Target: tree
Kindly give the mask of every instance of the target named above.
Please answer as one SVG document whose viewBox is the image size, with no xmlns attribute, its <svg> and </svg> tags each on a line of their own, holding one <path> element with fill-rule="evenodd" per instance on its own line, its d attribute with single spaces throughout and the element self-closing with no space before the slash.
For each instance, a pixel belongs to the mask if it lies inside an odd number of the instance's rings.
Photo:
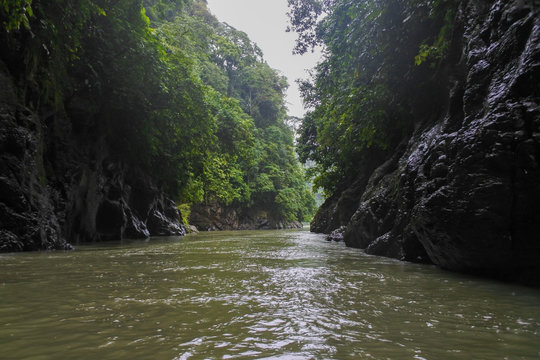
<svg viewBox="0 0 540 360">
<path fill-rule="evenodd" d="M 296 205 L 292 208 L 293 197 L 276 197 L 285 188 L 307 197 L 292 149 L 292 137 L 285 124 L 284 90 L 287 86 L 286 79 L 266 64 L 261 51 L 244 33 L 218 21 L 210 14 L 204 1 L 192 0 L 86 0 L 3 0 L 0 6 L 1 40 L 3 50 L 0 58 L 25 85 L 23 95 L 33 110 L 51 117 L 62 116 L 69 120 L 67 126 L 74 136 L 88 142 L 104 140 L 112 160 L 133 166 L 152 174 L 159 187 L 183 203 L 205 202 L 233 205 L 240 209 L 261 206 L 292 219 L 291 208 L 298 219 L 303 214 Z"/>
<path fill-rule="evenodd" d="M 387 0 L 289 0 L 291 29 L 299 33 L 296 51 L 302 53 L 318 45 L 324 45 L 324 59 L 316 68 L 312 79 L 302 82 L 301 88 L 304 101 L 313 109 L 305 118 L 300 128 L 299 151 L 300 159 L 305 162 L 311 160 L 318 164 L 310 170 L 316 175 L 315 186 L 324 188 L 330 195 L 362 170 L 358 164 L 377 153 L 384 154 L 385 150 L 393 148 L 412 131 L 414 120 L 425 105 L 426 94 L 417 91 L 419 84 L 429 84 L 437 61 L 441 58 L 450 35 L 449 29 L 456 2 L 452 0 Z M 415 92 L 419 96 L 408 96 Z"/>
</svg>

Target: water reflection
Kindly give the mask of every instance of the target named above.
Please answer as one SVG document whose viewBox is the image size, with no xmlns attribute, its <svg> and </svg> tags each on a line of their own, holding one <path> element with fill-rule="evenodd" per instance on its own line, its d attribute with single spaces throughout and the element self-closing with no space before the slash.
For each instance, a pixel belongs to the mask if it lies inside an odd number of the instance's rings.
<svg viewBox="0 0 540 360">
<path fill-rule="evenodd" d="M 157 239 L 152 241 L 82 247 L 77 252 L 4 255 L 0 259 L 0 345 L 10 359 L 36 358 L 121 359 L 343 359 L 374 358 L 446 359 L 497 358 L 527 359 L 540 357 L 540 291 L 447 273 L 433 267 L 408 264 L 388 259 L 368 256 L 304 231 L 211 233 L 180 239 Z"/>
</svg>

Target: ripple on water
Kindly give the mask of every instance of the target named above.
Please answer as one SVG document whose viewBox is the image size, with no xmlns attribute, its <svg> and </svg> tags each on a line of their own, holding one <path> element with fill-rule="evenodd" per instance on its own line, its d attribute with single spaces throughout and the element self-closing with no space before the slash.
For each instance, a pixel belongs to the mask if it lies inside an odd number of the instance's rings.
<svg viewBox="0 0 540 360">
<path fill-rule="evenodd" d="M 336 243 L 326 242 L 322 236 L 300 231 L 276 231 L 272 232 L 237 232 L 206 234 L 181 239 L 167 239 L 123 245 L 86 247 L 71 253 L 9 255 L 0 257 L 0 344 L 4 353 L 15 359 L 31 358 L 130 359 L 135 358 L 186 359 L 214 358 L 227 359 L 378 359 L 382 358 L 439 359 L 501 358 L 524 359 L 540 357 L 538 346 L 540 342 L 540 291 L 447 273 L 430 266 L 421 266 L 370 256 Z"/>
</svg>

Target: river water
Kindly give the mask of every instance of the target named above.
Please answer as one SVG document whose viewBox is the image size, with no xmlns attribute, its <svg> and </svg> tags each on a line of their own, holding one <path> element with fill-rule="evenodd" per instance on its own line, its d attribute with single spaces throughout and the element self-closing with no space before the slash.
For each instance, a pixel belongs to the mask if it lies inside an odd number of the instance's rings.
<svg viewBox="0 0 540 360">
<path fill-rule="evenodd" d="M 183 238 L 159 238 L 151 240 L 81 246 L 74 252 L 50 252 L 0 255 L 0 359 L 365 359 L 540 359 L 540 290 L 444 272 L 434 267 L 404 263 L 384 258 L 369 256 L 341 244 L 326 242 L 322 236 L 303 231 L 209 232 Z"/>
</svg>

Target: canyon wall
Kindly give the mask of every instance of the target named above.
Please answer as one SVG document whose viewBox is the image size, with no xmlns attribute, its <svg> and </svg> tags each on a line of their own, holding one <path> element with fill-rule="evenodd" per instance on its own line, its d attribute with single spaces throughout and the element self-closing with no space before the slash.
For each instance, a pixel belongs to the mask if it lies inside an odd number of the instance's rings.
<svg viewBox="0 0 540 360">
<path fill-rule="evenodd" d="M 347 245 L 364 249 L 368 253 L 411 261 L 433 263 L 445 269 L 514 278 L 540 283 L 540 108 L 540 18 L 533 2 L 513 1 L 464 1 L 459 6 L 449 52 L 438 74 L 439 91 L 444 94 L 443 105 L 438 111 L 416 121 L 416 127 L 410 138 L 403 142 L 374 168 L 364 165 L 362 175 L 348 189 L 336 194 L 323 205 L 312 224 L 312 231 L 329 233 L 340 227 Z"/>
</svg>

